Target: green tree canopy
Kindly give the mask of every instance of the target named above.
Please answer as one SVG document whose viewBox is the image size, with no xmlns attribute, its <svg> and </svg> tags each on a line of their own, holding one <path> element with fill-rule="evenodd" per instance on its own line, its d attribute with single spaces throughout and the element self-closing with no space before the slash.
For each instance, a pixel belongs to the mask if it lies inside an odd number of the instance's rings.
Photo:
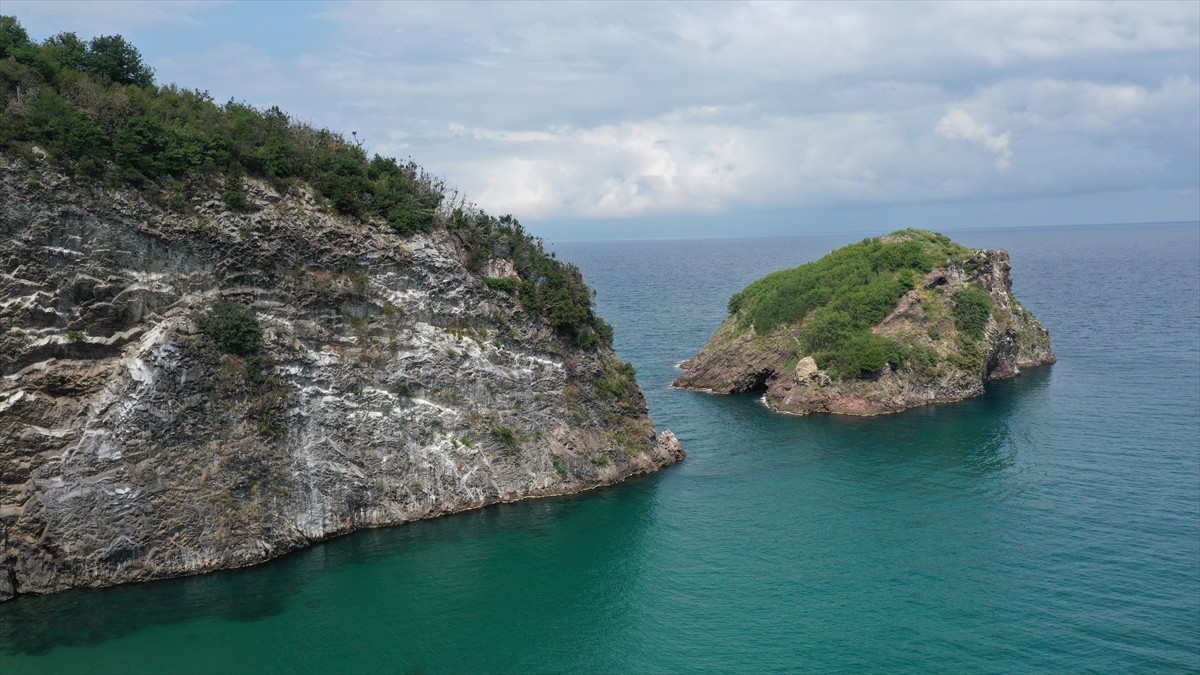
<svg viewBox="0 0 1200 675">
<path fill-rule="evenodd" d="M 0 58 L 10 57 L 18 48 L 29 46 L 31 42 L 27 33 L 14 16 L 0 16 Z"/>
<path fill-rule="evenodd" d="M 242 188 L 242 178 L 267 179 L 283 192 L 299 181 L 312 187 L 333 211 L 409 236 L 441 227 L 451 229 L 464 245 L 469 269 L 481 275 L 483 262 L 496 255 L 512 259 L 520 279 L 492 280 L 496 292 L 516 293 L 527 313 L 539 316 L 568 341 L 585 348 L 611 343 L 611 328 L 592 312 L 592 293 L 576 267 L 559 262 L 511 216 L 496 218 L 480 211 L 458 211 L 448 220 L 441 211 L 446 186 L 411 160 L 403 162 L 377 155 L 369 158 L 358 141 L 296 121 L 277 107 L 262 109 L 236 99 L 217 105 L 208 93 L 169 85 L 157 86 L 139 51 L 120 36 L 100 36 L 85 42 L 73 33 L 60 33 L 36 45 L 14 17 L 0 15 L 0 108 L 13 113 L 0 116 L 0 148 L 25 153 L 35 144 L 50 151 L 51 160 L 83 177 L 152 189 L 205 181 L 223 186 L 223 201 L 232 211 L 251 207 Z M 208 328 L 242 346 L 255 343 L 244 315 L 218 303 L 206 319 Z"/>
<path fill-rule="evenodd" d="M 149 86 L 153 83 L 153 71 L 143 63 L 140 52 L 120 36 L 102 36 L 91 39 L 83 64 L 83 71 L 100 75 L 120 84 L 128 85 Z"/>
</svg>

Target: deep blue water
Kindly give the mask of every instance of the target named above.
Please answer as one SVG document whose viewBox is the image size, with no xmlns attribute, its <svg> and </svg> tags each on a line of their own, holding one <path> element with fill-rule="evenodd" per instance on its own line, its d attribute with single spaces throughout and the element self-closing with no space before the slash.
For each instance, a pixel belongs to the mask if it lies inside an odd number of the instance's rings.
<svg viewBox="0 0 1200 675">
<path fill-rule="evenodd" d="M 654 476 L 575 498 L 528 502 L 337 539 L 257 568 L 153 584 L 22 599 L 0 606 L 0 671 L 241 672 L 679 672 L 888 671 L 925 672 L 1200 672 L 1200 224 L 948 231 L 964 245 L 1010 249 L 1014 265 L 1014 293 L 1050 330 L 1059 363 L 992 386 L 983 398 L 876 419 L 772 415 L 753 396 L 721 397 L 669 389 L 676 363 L 694 354 L 724 317 L 727 297 L 764 273 L 809 261 L 855 238 L 829 235 L 791 238 L 563 243 L 554 247 L 560 257 L 578 264 L 597 291 L 597 308 L 616 328 L 618 353 L 635 364 L 657 425 L 674 430 L 690 452 L 688 461 Z"/>
</svg>

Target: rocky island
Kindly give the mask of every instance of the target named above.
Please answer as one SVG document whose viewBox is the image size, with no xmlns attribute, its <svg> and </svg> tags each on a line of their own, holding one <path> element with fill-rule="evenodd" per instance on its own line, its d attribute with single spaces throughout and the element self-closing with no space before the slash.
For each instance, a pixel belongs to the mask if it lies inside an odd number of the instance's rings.
<svg viewBox="0 0 1200 675">
<path fill-rule="evenodd" d="M 822 412 L 853 415 L 878 415 L 927 404 L 957 401 L 983 393 L 985 382 L 1017 376 L 1021 370 L 1055 362 L 1047 330 L 1011 295 L 1010 260 L 1006 250 L 970 250 L 939 234 L 909 229 L 843 247 L 814 262 L 763 277 L 729 299 L 729 316 L 697 355 L 679 366 L 685 370 L 674 386 L 723 394 L 763 391 L 765 403 L 774 410 L 798 414 Z"/>
<path fill-rule="evenodd" d="M 590 291 L 576 267 L 557 260 L 513 218 L 491 216 L 456 199 L 418 166 L 366 155 L 358 141 L 235 101 L 218 106 L 205 93 L 155 85 L 135 50 L 117 37 L 83 41 L 68 33 L 34 45 L 11 17 L 0 17 L 0 95 L 6 108 L 0 130 L 0 597 L 148 580 L 255 564 L 330 536 L 528 498 L 573 493 L 613 483 L 682 460 L 684 451 L 670 432 L 656 433 L 632 367 L 613 354 L 610 328 L 592 311 Z"/>
</svg>

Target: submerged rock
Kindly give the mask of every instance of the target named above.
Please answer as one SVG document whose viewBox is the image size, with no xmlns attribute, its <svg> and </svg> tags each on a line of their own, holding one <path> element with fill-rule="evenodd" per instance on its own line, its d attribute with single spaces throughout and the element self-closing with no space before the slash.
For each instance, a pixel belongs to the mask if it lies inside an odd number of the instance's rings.
<svg viewBox="0 0 1200 675">
<path fill-rule="evenodd" d="M 767 276 L 730 300 L 730 315 L 698 354 L 679 366 L 686 371 L 674 382 L 676 386 L 724 394 L 764 390 L 764 401 L 774 410 L 800 414 L 819 412 L 859 415 L 890 413 L 921 405 L 962 400 L 983 393 L 985 382 L 1016 376 L 1021 370 L 1055 362 L 1047 330 L 1011 295 L 1010 260 L 1006 250 L 969 250 L 931 232 L 905 230 L 841 249 L 814 263 Z"/>
<path fill-rule="evenodd" d="M 333 214 L 303 185 L 282 192 L 259 180 L 245 180 L 247 210 L 231 213 L 218 198 L 219 182 L 184 205 L 160 203 L 149 194 L 72 179 L 47 164 L 0 156 L 0 598 L 169 577 L 254 564 L 331 536 L 528 498 L 575 493 L 679 462 L 685 452 L 670 431 L 656 434 L 631 368 L 619 361 L 603 339 L 585 348 L 576 346 L 544 318 L 522 306 L 513 261 L 496 258 L 472 268 L 479 256 L 447 227 L 403 237 L 381 227 Z M 512 282 L 502 288 L 488 283 L 489 274 Z"/>
</svg>

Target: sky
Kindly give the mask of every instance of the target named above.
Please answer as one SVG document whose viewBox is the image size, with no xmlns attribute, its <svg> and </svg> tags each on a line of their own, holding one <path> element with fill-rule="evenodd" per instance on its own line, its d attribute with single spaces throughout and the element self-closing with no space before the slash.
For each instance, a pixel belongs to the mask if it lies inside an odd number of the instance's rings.
<svg viewBox="0 0 1200 675">
<path fill-rule="evenodd" d="M 5 0 L 2 13 L 15 15 L 36 41 L 67 30 L 83 38 L 119 33 L 138 47 L 159 81 L 210 92 L 219 103 L 233 98 L 262 108 L 277 104 L 295 118 L 359 137 L 370 152 L 414 160 L 491 214 L 513 213 L 533 232 L 548 239 L 769 235 L 842 232 L 880 234 L 907 226 L 933 229 L 1200 220 L 1200 2 L 852 2 L 419 3 L 413 2 L 62 2 Z"/>
</svg>

